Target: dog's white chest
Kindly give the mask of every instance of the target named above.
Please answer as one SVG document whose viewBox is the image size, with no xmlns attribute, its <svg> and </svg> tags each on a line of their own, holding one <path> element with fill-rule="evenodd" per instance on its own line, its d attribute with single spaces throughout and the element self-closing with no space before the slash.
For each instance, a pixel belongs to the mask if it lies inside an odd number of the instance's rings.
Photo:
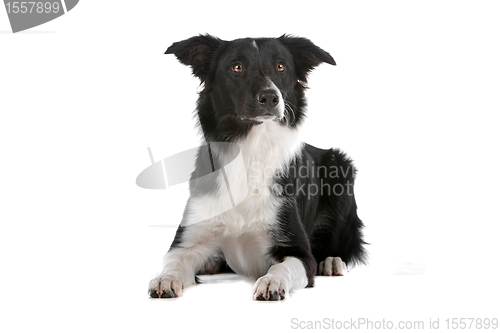
<svg viewBox="0 0 500 333">
<path fill-rule="evenodd" d="M 221 249 L 229 266 L 238 274 L 257 278 L 265 274 L 270 266 L 274 263 L 268 254 L 271 243 L 266 233 L 260 232 L 255 232 L 251 231 L 242 234 L 229 236 L 224 239 L 222 243 Z"/>
<path fill-rule="evenodd" d="M 247 186 L 246 195 L 227 215 L 233 220 L 227 223 L 229 229 L 236 228 L 235 233 L 229 235 L 224 239 L 222 249 L 230 267 L 239 274 L 256 277 L 262 276 L 273 263 L 268 254 L 269 248 L 272 244 L 268 233 L 270 228 L 277 221 L 281 200 L 273 195 L 271 189 L 277 172 L 281 172 L 297 153 L 301 147 L 296 131 L 284 127 L 275 122 L 270 121 L 254 127 L 247 137 L 239 142 L 243 161 L 239 168 L 227 168 L 226 173 L 230 189 L 234 192 L 241 191 L 243 186 Z M 236 197 L 241 197 L 242 193 L 232 193 Z"/>
<path fill-rule="evenodd" d="M 216 243 L 223 252 L 230 267 L 239 274 L 256 277 L 263 275 L 272 263 L 268 255 L 269 249 L 272 244 L 269 233 L 278 218 L 279 210 L 281 206 L 281 199 L 272 194 L 271 188 L 277 173 L 282 172 L 300 150 L 302 146 L 297 137 L 297 132 L 272 121 L 267 121 L 253 128 L 246 138 L 238 142 L 240 149 L 240 155 L 230 163 L 222 163 L 224 166 L 217 179 L 218 185 L 214 191 L 201 196 L 194 196 L 190 198 L 184 221 L 185 225 L 200 223 L 196 228 L 192 228 L 185 236 L 185 242 L 189 239 L 199 239 L 200 235 L 207 239 L 217 239 Z"/>
</svg>

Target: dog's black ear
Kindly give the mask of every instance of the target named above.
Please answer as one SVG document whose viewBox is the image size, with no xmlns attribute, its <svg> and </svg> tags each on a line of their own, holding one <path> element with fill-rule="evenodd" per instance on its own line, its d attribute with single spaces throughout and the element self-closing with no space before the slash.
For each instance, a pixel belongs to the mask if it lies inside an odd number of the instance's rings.
<svg viewBox="0 0 500 333">
<path fill-rule="evenodd" d="M 324 62 L 332 65 L 336 65 L 335 61 L 329 53 L 323 50 L 306 38 L 296 37 L 288 35 L 284 35 L 278 38 L 278 39 L 291 53 L 294 59 L 297 76 L 302 82 L 307 82 L 307 74 L 316 66 Z"/>
<path fill-rule="evenodd" d="M 220 45 L 223 41 L 207 34 L 208 35 L 200 35 L 178 42 L 173 43 L 166 51 L 165 54 L 173 54 L 178 58 L 180 62 L 191 67 L 194 75 L 204 81 L 208 72 L 213 53 Z"/>
</svg>

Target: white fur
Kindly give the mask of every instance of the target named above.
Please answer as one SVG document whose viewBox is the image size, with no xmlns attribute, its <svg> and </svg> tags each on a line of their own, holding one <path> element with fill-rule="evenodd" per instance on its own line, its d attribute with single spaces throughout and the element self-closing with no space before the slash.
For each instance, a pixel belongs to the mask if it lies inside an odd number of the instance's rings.
<svg viewBox="0 0 500 333">
<path fill-rule="evenodd" d="M 344 263 L 340 257 L 328 257 L 323 261 L 321 261 L 318 267 L 318 275 L 335 276 L 342 276 L 346 274 L 347 272 L 346 264 Z"/>
<path fill-rule="evenodd" d="M 228 264 L 232 269 L 242 275 L 257 278 L 265 274 L 270 266 L 275 263 L 268 255 L 269 248 L 272 244 L 267 235 L 261 231 L 249 231 L 238 235 L 232 235 L 223 240 L 223 244 L 221 248 Z"/>
<path fill-rule="evenodd" d="M 265 299 L 270 299 L 272 293 L 277 292 L 284 299 L 289 292 L 289 291 L 295 289 L 304 288 L 307 284 L 307 277 L 305 269 L 301 261 L 294 257 L 285 257 L 285 260 L 281 263 L 276 264 L 270 267 L 267 274 L 258 279 L 254 285 L 253 297 L 256 299 L 261 296 Z"/>
<path fill-rule="evenodd" d="M 169 251 L 164 258 L 164 269 L 161 275 L 151 282 L 151 288 L 161 291 L 164 279 L 166 285 L 179 280 L 184 287 L 194 283 L 194 275 L 211 256 L 222 250 L 230 267 L 240 274 L 253 277 L 259 277 L 266 273 L 267 267 L 272 266 L 265 276 L 281 281 L 287 291 L 295 287 L 303 287 L 308 283 L 301 260 L 289 257 L 282 263 L 275 263 L 267 254 L 272 243 L 268 231 L 276 220 L 281 198 L 271 195 L 270 190 L 275 174 L 284 171 L 286 166 L 301 151 L 302 145 L 299 139 L 297 129 L 291 129 L 272 120 L 267 120 L 253 127 L 247 137 L 237 142 L 242 153 L 231 163 L 222 163 L 227 179 L 227 185 L 221 172 L 217 179 L 219 187 L 210 194 L 191 196 L 187 205 L 182 225 L 187 226 L 182 236 L 182 246 Z M 232 208 L 228 195 L 237 198 Z"/>
<path fill-rule="evenodd" d="M 281 119 L 284 117 L 285 106 L 284 101 L 284 97 L 277 86 L 276 85 L 271 79 L 267 78 L 268 84 L 267 88 L 273 90 L 281 95 L 281 98 L 279 98 L 279 102 L 277 106 L 276 107 L 278 108 L 279 114 L 278 118 Z"/>
</svg>

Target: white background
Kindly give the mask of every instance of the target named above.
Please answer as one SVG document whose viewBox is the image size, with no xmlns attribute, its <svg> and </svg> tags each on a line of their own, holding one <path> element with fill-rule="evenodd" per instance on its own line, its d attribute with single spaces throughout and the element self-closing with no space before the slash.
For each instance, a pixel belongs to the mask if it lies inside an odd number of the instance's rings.
<svg viewBox="0 0 500 333">
<path fill-rule="evenodd" d="M 2 305 L 0 327 L 5 332 L 45 331 L 50 332 L 142 332 L 197 328 L 207 331 L 290 331 L 292 318 L 307 320 L 366 318 L 373 320 L 424 320 L 441 318 L 440 327 L 445 328 L 446 317 L 499 317 L 498 200 L 500 82 L 499 5 L 494 1 L 392 1 L 226 2 L 116 1 L 81 1 L 71 12 L 49 23 L 12 35 L 5 10 L 0 9 L 0 222 L 0 301 Z M 308 38 L 332 54 L 338 66 L 321 65 L 310 76 L 308 120 L 302 133 L 305 141 L 321 148 L 340 147 L 354 159 L 359 170 L 355 192 L 371 255 L 369 265 L 341 278 L 316 278 L 316 288 L 297 291 L 286 301 L 270 303 L 251 301 L 252 281 L 225 276 L 188 289 L 178 300 L 149 300 L 147 293 L 148 282 L 160 271 L 161 258 L 170 245 L 175 228 L 156 226 L 179 223 L 188 192 L 184 184 L 165 191 L 144 190 L 135 186 L 135 178 L 150 162 L 146 147 L 152 147 L 156 160 L 196 146 L 199 141 L 193 117 L 198 83 L 173 56 L 162 54 L 170 44 L 200 33 L 210 33 L 226 40 L 242 37 L 276 37 L 286 32 Z"/>
</svg>

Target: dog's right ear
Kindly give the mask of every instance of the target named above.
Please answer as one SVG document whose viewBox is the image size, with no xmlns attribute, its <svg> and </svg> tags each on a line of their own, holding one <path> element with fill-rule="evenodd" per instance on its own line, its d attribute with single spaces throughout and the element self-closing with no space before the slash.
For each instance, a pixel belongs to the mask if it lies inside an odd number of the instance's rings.
<svg viewBox="0 0 500 333">
<path fill-rule="evenodd" d="M 191 66 L 193 74 L 199 78 L 204 82 L 208 72 L 213 53 L 221 45 L 223 41 L 207 34 L 208 35 L 200 35 L 178 42 L 173 43 L 164 54 L 173 54 L 178 58 L 180 62 L 186 65 Z"/>
</svg>

